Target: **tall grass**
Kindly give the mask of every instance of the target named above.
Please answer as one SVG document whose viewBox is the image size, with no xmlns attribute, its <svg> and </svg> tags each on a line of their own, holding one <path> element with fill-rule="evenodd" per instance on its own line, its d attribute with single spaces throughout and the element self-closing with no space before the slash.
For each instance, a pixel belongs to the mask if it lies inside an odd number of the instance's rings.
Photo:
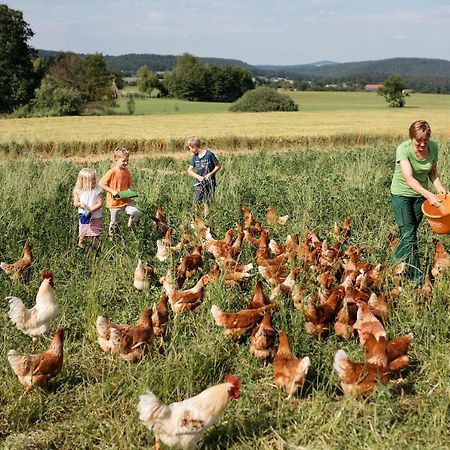
<svg viewBox="0 0 450 450">
<path fill-rule="evenodd" d="M 0 166 L 0 260 L 17 260 L 26 239 L 32 240 L 35 258 L 28 283 L 13 285 L 5 275 L 0 273 L 0 298 L 17 294 L 31 307 L 40 281 L 39 272 L 52 269 L 61 312 L 51 330 L 61 324 L 67 328 L 63 372 L 51 382 L 52 393 L 47 394 L 36 389 L 19 399 L 23 389 L 7 363 L 6 355 L 9 348 L 30 352 L 30 339 L 14 328 L 5 313 L 0 315 L 0 440 L 4 449 L 137 449 L 151 446 L 152 434 L 139 422 L 136 407 L 139 395 L 149 388 L 167 402 L 178 401 L 222 380 L 226 373 L 236 373 L 243 383 L 241 400 L 232 402 L 216 426 L 205 437 L 204 448 L 254 449 L 319 448 L 377 449 L 449 448 L 448 422 L 450 379 L 447 346 L 449 323 L 447 290 L 449 274 L 437 279 L 433 299 L 425 304 L 408 288 L 398 302 L 386 326 L 389 336 L 412 331 L 416 336 L 411 346 L 412 366 L 396 383 L 381 387 L 368 399 L 344 399 L 332 367 L 335 351 L 343 347 L 353 358 L 362 360 L 362 350 L 356 341 L 345 342 L 333 335 L 321 342 L 304 333 L 304 316 L 287 300 L 273 316 L 274 327 L 287 331 L 295 355 L 311 357 L 312 365 L 302 392 L 290 399 L 273 387 L 273 366 L 256 361 L 250 354 L 247 341 L 237 348 L 213 322 L 209 309 L 213 303 L 226 309 L 236 309 L 247 305 L 259 275 L 255 271 L 247 284 L 237 289 L 215 282 L 207 286 L 205 302 L 194 312 L 172 316 L 161 352 L 156 351 L 137 364 L 130 365 L 101 351 L 96 341 L 94 323 L 99 313 L 116 322 L 134 322 L 144 307 L 159 300 L 162 288 L 156 280 L 148 293 L 136 292 L 131 284 L 138 257 L 154 266 L 159 277 L 177 263 L 177 256 L 164 263 L 155 260 L 157 234 L 149 220 L 157 203 L 161 204 L 175 230 L 175 240 L 180 237 L 180 227 L 192 217 L 191 181 L 186 174 L 187 161 L 169 156 L 136 159 L 130 160 L 143 219 L 135 233 L 123 229 L 114 243 L 104 238 L 100 253 L 77 251 L 77 219 L 71 203 L 71 190 L 81 164 L 58 158 L 46 163 L 31 157 Z M 291 215 L 287 225 L 270 228 L 270 236 L 280 240 L 297 231 L 302 238 L 312 226 L 321 238 L 331 239 L 332 225 L 348 216 L 354 218 L 350 243 L 367 248 L 363 258 L 373 262 L 389 263 L 387 232 L 396 232 L 389 204 L 389 185 L 394 163 L 394 147 L 382 144 L 371 147 L 340 146 L 319 151 L 301 146 L 282 153 L 224 154 L 210 223 L 214 235 L 220 237 L 236 222 L 242 223 L 241 206 L 248 205 L 259 220 L 265 224 L 265 208 L 269 203 L 281 214 Z M 431 232 L 425 223 L 419 233 L 424 269 L 432 259 Z M 441 172 L 447 185 L 449 146 L 443 144 L 440 155 Z M 110 166 L 109 160 L 91 163 L 101 175 Z M 253 251 L 245 247 L 240 262 L 253 262 Z M 314 277 L 304 272 L 301 280 L 314 288 Z M 207 272 L 212 262 L 207 256 L 203 272 Z M 49 344 L 46 338 L 39 345 L 39 352 Z"/>
</svg>

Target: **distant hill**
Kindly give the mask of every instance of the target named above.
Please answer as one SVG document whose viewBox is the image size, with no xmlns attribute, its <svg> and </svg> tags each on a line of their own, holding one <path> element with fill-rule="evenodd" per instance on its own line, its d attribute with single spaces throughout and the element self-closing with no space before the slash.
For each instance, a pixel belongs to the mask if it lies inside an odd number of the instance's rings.
<svg viewBox="0 0 450 450">
<path fill-rule="evenodd" d="M 125 54 L 117 56 L 104 55 L 106 64 L 109 69 L 118 69 L 128 73 L 136 73 L 141 66 L 146 65 L 153 71 L 160 72 L 172 70 L 176 64 L 176 55 L 140 54 Z M 256 76 L 260 76 L 264 75 L 264 70 L 239 60 L 208 57 L 201 57 L 201 60 L 205 63 L 221 67 L 241 67 Z M 43 50 L 38 50 L 40 57 L 46 60 L 56 56 L 62 52 Z"/>
<path fill-rule="evenodd" d="M 369 74 L 378 74 L 384 77 L 387 75 L 396 74 L 408 77 L 427 77 L 450 78 L 450 61 L 438 59 L 416 58 L 392 58 L 382 60 L 340 63 L 318 63 L 303 65 L 277 66 L 259 65 L 257 66 L 267 72 L 278 73 L 283 73 L 293 75 L 317 78 L 323 78 L 346 79 Z"/>
<path fill-rule="evenodd" d="M 362 84 L 375 83 L 381 83 L 392 74 L 403 76 L 409 87 L 418 91 L 450 93 L 450 61 L 439 59 L 417 58 L 397 58 L 340 63 L 329 61 L 319 61 L 314 63 L 302 65 L 251 65 L 239 60 L 209 57 L 200 57 L 203 62 L 221 67 L 236 66 L 244 68 L 255 76 L 266 77 L 302 78 L 308 80 L 323 80 L 329 83 L 348 81 Z M 135 74 L 139 67 L 146 65 L 152 70 L 160 72 L 172 70 L 176 63 L 176 55 L 140 54 L 126 54 L 118 56 L 104 55 L 107 68 L 121 70 L 127 74 Z M 62 52 L 44 50 L 38 50 L 40 58 L 47 59 L 55 56 Z"/>
</svg>

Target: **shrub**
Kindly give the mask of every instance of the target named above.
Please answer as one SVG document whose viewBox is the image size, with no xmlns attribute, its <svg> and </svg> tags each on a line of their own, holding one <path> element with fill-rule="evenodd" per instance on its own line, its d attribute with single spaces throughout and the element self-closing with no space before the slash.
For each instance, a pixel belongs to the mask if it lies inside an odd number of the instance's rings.
<svg viewBox="0 0 450 450">
<path fill-rule="evenodd" d="M 298 111 L 298 105 L 287 95 L 279 93 L 275 90 L 263 87 L 259 87 L 255 89 L 248 91 L 239 99 L 232 104 L 229 111 L 238 112 L 258 112 L 281 111 Z"/>
<path fill-rule="evenodd" d="M 134 114 L 135 110 L 135 102 L 133 98 L 129 98 L 127 101 L 127 110 L 130 115 Z"/>
<path fill-rule="evenodd" d="M 57 83 L 52 78 L 48 78 L 42 81 L 42 85 L 35 91 L 36 97 L 33 104 L 34 113 L 38 115 L 62 116 L 71 115 L 79 115 L 82 107 L 82 100 L 80 92 L 74 88 L 59 87 Z"/>
</svg>

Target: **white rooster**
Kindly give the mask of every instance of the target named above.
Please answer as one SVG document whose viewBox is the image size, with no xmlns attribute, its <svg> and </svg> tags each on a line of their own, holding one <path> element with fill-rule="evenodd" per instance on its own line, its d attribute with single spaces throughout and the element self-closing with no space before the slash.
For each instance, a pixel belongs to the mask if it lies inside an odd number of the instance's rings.
<svg viewBox="0 0 450 450">
<path fill-rule="evenodd" d="M 54 290 L 53 275 L 51 272 L 44 272 L 42 275 L 43 279 L 36 296 L 36 305 L 30 309 L 27 309 L 20 298 L 11 296 L 6 298 L 9 302 L 10 309 L 9 312 L 9 317 L 19 330 L 32 337 L 32 345 L 34 349 L 39 336 L 47 332 L 53 319 L 59 314 L 59 308 L 57 304 Z"/>
<path fill-rule="evenodd" d="M 193 449 L 202 437 L 205 430 L 214 424 L 224 411 L 229 401 L 232 397 L 238 400 L 241 383 L 235 375 L 227 375 L 224 383 L 210 387 L 193 397 L 167 405 L 162 402 L 151 392 L 141 395 L 138 406 L 139 418 L 155 435 L 155 450 L 160 450 L 160 441 L 170 447 L 178 447 L 184 450 Z"/>
</svg>

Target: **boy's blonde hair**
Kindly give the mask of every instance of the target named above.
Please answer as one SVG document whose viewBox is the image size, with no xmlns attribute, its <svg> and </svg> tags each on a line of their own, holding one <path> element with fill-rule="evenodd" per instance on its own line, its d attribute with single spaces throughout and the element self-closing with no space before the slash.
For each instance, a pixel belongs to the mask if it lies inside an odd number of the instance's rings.
<svg viewBox="0 0 450 450">
<path fill-rule="evenodd" d="M 97 184 L 96 173 L 95 169 L 87 168 L 83 168 L 79 172 L 75 186 L 72 192 L 77 193 L 83 191 L 91 190 L 95 188 Z"/>
<path fill-rule="evenodd" d="M 188 148 L 191 147 L 200 148 L 201 146 L 201 140 L 196 136 L 192 136 L 187 140 L 186 144 Z"/>
<path fill-rule="evenodd" d="M 122 147 L 118 147 L 113 150 L 114 157 L 116 161 L 117 159 L 121 158 L 129 158 L 129 152 L 126 148 Z"/>
</svg>

